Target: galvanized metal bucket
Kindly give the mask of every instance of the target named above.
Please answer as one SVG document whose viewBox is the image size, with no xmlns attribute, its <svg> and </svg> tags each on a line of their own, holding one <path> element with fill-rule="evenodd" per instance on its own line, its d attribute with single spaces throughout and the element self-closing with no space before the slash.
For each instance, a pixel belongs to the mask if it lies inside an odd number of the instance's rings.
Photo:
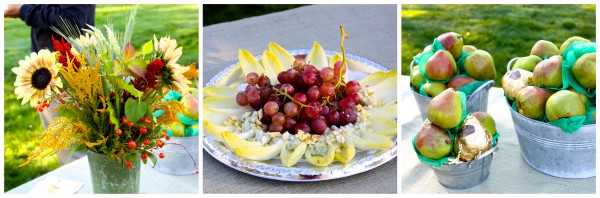
<svg viewBox="0 0 600 198">
<path fill-rule="evenodd" d="M 494 86 L 494 81 L 489 80 L 472 93 L 472 94 L 467 96 L 466 102 L 467 106 L 467 112 L 473 112 L 480 111 L 487 112 L 488 100 L 489 90 Z M 432 97 L 425 96 L 418 93 L 411 89 L 411 90 L 419 108 L 420 113 L 423 120 L 427 119 L 426 110 L 429 103 L 432 99 Z M 409 67 L 412 68 L 414 64 L 414 60 Z"/>
<path fill-rule="evenodd" d="M 584 125 L 577 131 L 572 134 L 567 134 L 560 128 L 546 123 L 531 119 L 522 115 L 511 108 L 510 104 L 507 103 L 517 134 L 522 155 L 525 161 L 532 167 L 538 171 L 553 176 L 563 178 L 587 178 L 596 176 L 596 124 Z M 508 72 L 512 64 L 520 58 L 513 58 L 507 65 Z"/>
<path fill-rule="evenodd" d="M 198 164 L 199 146 L 199 136 L 194 136 L 192 137 L 171 137 L 169 141 L 165 141 L 165 145 L 161 148 L 157 149 L 155 153 L 164 153 L 165 157 L 162 159 L 158 159 L 155 169 L 160 172 L 173 175 L 185 175 L 196 174 Z"/>
<path fill-rule="evenodd" d="M 479 185 L 485 181 L 488 178 L 493 157 L 493 152 L 497 151 L 499 148 L 496 144 L 496 146 L 482 154 L 474 160 L 470 162 L 465 162 L 457 164 L 451 164 L 447 163 L 442 165 L 441 167 L 437 167 L 433 166 L 433 170 L 436 177 L 439 183 L 448 188 L 455 189 L 466 189 L 474 187 Z"/>
</svg>

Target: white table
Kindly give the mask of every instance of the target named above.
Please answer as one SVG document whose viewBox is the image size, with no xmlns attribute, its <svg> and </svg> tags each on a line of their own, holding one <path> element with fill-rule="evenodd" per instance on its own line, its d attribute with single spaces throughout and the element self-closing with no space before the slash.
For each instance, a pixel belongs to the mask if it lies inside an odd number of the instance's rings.
<svg viewBox="0 0 600 198">
<path fill-rule="evenodd" d="M 297 49 L 310 49 L 314 41 L 318 41 L 324 49 L 338 51 L 340 39 L 339 25 L 344 25 L 345 32 L 349 35 L 350 39 L 344 41 L 347 53 L 369 59 L 389 69 L 396 69 L 397 61 L 397 5 L 310 5 L 286 11 L 224 23 L 204 27 L 203 74 L 204 85 L 219 72 L 238 61 L 238 49 L 246 49 L 254 55 L 261 55 L 272 40 L 288 50 Z M 264 179 L 242 173 L 223 164 L 204 152 L 203 157 L 203 193 L 279 193 L 397 193 L 397 164 L 395 159 L 367 172 L 345 178 L 327 181 L 306 183 L 284 182 Z"/>
<path fill-rule="evenodd" d="M 157 171 L 152 168 L 152 163 L 141 164 L 140 183 L 140 193 L 149 194 L 157 194 L 161 193 L 172 194 L 195 194 L 199 193 L 198 189 L 199 179 L 199 175 L 195 174 L 183 176 L 168 175 Z M 93 190 L 89 165 L 87 157 L 84 157 L 75 161 L 65 165 L 46 174 L 26 183 L 7 192 L 7 194 L 21 194 L 28 193 L 31 188 L 37 183 L 49 175 L 64 179 L 70 180 L 83 183 L 82 187 L 76 194 L 89 194 L 93 193 Z"/>
<path fill-rule="evenodd" d="M 508 107 L 505 103 L 502 88 L 491 88 L 489 95 L 487 112 L 494 118 L 497 129 L 501 135 L 498 143 L 499 149 L 493 159 L 489 177 L 480 185 L 470 189 L 462 190 L 454 190 L 446 188 L 439 184 L 430 166 L 419 161 L 412 147 L 412 139 L 421 127 L 423 122 L 415 100 L 409 87 L 409 76 L 402 76 L 399 83 L 400 93 L 401 114 L 398 122 L 403 123 L 401 127 L 402 139 L 400 144 L 399 160 L 401 164 L 400 172 L 402 179 L 402 193 L 596 193 L 596 178 L 578 179 L 565 179 L 549 176 L 537 171 L 529 166 L 522 157 L 517 137 Z"/>
</svg>

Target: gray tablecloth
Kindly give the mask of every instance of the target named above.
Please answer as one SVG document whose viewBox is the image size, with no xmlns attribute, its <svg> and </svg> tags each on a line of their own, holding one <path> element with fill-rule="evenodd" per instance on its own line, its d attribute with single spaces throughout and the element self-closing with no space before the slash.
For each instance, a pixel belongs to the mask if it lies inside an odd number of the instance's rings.
<svg viewBox="0 0 600 198">
<path fill-rule="evenodd" d="M 343 25 L 350 39 L 345 42 L 346 51 L 351 54 L 372 60 L 389 69 L 396 69 L 397 59 L 397 5 L 311 5 L 272 14 L 204 27 L 203 71 L 205 84 L 220 71 L 238 61 L 238 49 L 245 49 L 258 56 L 267 48 L 270 41 L 274 41 L 288 50 L 297 49 L 310 49 L 314 41 L 318 41 L 324 49 L 338 51 L 340 38 L 339 25 Z M 244 174 L 226 166 L 211 157 L 208 153 L 203 152 L 203 193 L 397 193 L 397 164 L 395 159 L 379 167 L 364 173 L 349 177 L 330 181 L 307 183 L 297 183 L 273 181 Z"/>
<path fill-rule="evenodd" d="M 402 193 L 596 193 L 596 178 L 578 179 L 563 179 L 546 175 L 537 171 L 528 165 L 522 157 L 517 137 L 508 107 L 505 103 L 502 88 L 492 88 L 489 93 L 488 104 L 488 112 L 494 118 L 497 129 L 501 135 L 498 145 L 500 149 L 493 158 L 489 178 L 480 185 L 466 190 L 456 190 L 448 189 L 439 184 L 430 166 L 420 162 L 414 152 L 411 141 L 423 124 L 416 102 L 409 87 L 409 76 L 402 76 L 400 80 L 400 99 L 399 104 L 405 104 L 400 107 L 401 113 L 399 123 L 403 123 L 401 129 L 401 138 L 399 160 L 401 161 Z"/>
</svg>

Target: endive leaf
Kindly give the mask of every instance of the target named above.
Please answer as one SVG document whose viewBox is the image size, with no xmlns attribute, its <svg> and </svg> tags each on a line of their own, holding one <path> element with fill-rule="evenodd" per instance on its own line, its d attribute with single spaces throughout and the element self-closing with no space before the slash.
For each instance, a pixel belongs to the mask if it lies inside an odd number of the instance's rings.
<svg viewBox="0 0 600 198">
<path fill-rule="evenodd" d="M 263 67 L 266 75 L 268 76 L 270 80 L 272 85 L 278 84 L 279 82 L 278 83 L 277 77 L 279 73 L 285 70 L 285 69 L 281 63 L 278 59 L 274 54 L 270 52 L 265 50 L 263 53 L 262 58 L 261 57 Z"/>
<path fill-rule="evenodd" d="M 393 144 L 393 143 L 387 136 L 379 134 L 371 133 L 362 133 L 361 137 L 354 135 L 353 138 L 353 142 L 357 149 L 358 148 L 364 150 L 386 150 L 392 148 Z"/>
<path fill-rule="evenodd" d="M 246 50 L 240 49 L 238 52 L 238 57 L 240 64 L 241 67 L 245 76 L 251 72 L 255 72 L 259 75 L 264 73 L 264 71 L 262 67 L 257 61 L 251 53 Z"/>
<path fill-rule="evenodd" d="M 377 71 L 370 74 L 364 78 L 359 81 L 361 82 L 359 82 L 362 87 L 372 86 L 379 83 L 384 80 L 391 77 L 396 76 L 397 76 L 397 71 L 395 70 L 390 70 L 392 71 L 385 72 L 381 71 Z"/>
<path fill-rule="evenodd" d="M 342 144 L 340 144 L 340 152 L 336 152 L 335 155 L 335 159 L 336 159 L 341 162 L 346 163 L 350 161 L 354 157 L 356 152 L 355 149 L 354 143 L 347 139 L 348 141 Z"/>
<path fill-rule="evenodd" d="M 373 92 L 378 100 L 381 100 L 386 104 L 392 103 L 397 101 L 397 76 L 393 76 L 393 77 L 388 78 L 368 88 L 369 92 Z"/>
<path fill-rule="evenodd" d="M 236 98 L 205 98 L 207 99 L 203 99 L 203 106 L 206 107 L 218 109 L 241 109 L 245 108 L 238 105 L 235 99 Z"/>
<path fill-rule="evenodd" d="M 322 47 L 319 43 L 315 41 L 311 50 L 305 59 L 308 64 L 315 66 L 316 69 L 320 70 L 328 66 L 327 58 L 325 53 Z"/>
<path fill-rule="evenodd" d="M 257 147 L 261 146 L 260 142 L 252 141 L 247 141 L 243 139 L 242 139 L 233 133 L 229 131 L 225 131 L 221 133 L 221 136 L 224 141 L 225 145 L 231 150 L 235 152 L 236 149 L 240 148 Z"/>
<path fill-rule="evenodd" d="M 275 157 L 280 153 L 283 148 L 284 144 L 283 141 L 279 141 L 274 144 L 266 146 L 253 146 L 239 147 L 235 149 L 234 148 L 234 153 L 248 159 L 253 160 L 260 161 L 267 160 L 271 159 Z"/>
<path fill-rule="evenodd" d="M 203 116 L 204 120 L 207 120 L 213 123 L 219 124 L 223 124 L 230 116 L 235 115 L 240 115 L 251 110 L 245 109 L 216 109 L 208 107 L 203 107 Z"/>
<path fill-rule="evenodd" d="M 303 156 L 307 148 L 307 144 L 305 142 L 301 142 L 296 148 L 291 151 L 285 148 L 282 149 L 280 155 L 281 160 L 282 164 L 286 167 L 291 167 L 295 165 Z M 288 140 L 284 141 L 284 145 L 287 145 Z"/>
<path fill-rule="evenodd" d="M 392 120 L 380 118 L 372 118 L 369 120 L 370 122 L 367 126 L 368 128 L 372 130 L 373 133 L 389 136 L 396 135 L 397 133 L 397 123 L 393 122 Z"/>
<path fill-rule="evenodd" d="M 224 87 L 210 86 L 211 87 L 207 87 L 203 88 L 203 94 L 205 98 L 235 98 L 237 94 L 239 91 L 233 88 L 228 87 Z"/>
<path fill-rule="evenodd" d="M 334 159 L 335 155 L 335 148 L 332 144 L 328 144 L 328 148 L 327 152 L 324 157 L 317 156 L 313 156 L 312 154 L 312 150 L 310 147 L 306 149 L 305 153 L 305 157 L 308 162 L 316 166 L 326 166 L 332 163 Z"/>
<path fill-rule="evenodd" d="M 278 45 L 278 44 L 274 42 L 270 42 L 268 47 L 270 52 L 274 54 L 277 57 L 284 68 L 291 68 L 292 65 L 295 60 L 294 56 L 292 55 L 286 50 L 282 47 Z"/>
<path fill-rule="evenodd" d="M 387 105 L 378 107 L 371 109 L 366 110 L 367 112 L 371 114 L 372 117 L 376 118 L 380 118 L 392 120 L 396 118 L 397 118 L 397 104 L 389 104 Z"/>
<path fill-rule="evenodd" d="M 203 121 L 204 125 L 204 132 L 206 132 L 206 135 L 210 137 L 214 140 L 220 142 L 224 142 L 224 140 L 221 135 L 221 133 L 228 130 L 227 127 L 220 125 L 214 124 L 211 122 L 207 120 L 205 120 Z"/>
</svg>

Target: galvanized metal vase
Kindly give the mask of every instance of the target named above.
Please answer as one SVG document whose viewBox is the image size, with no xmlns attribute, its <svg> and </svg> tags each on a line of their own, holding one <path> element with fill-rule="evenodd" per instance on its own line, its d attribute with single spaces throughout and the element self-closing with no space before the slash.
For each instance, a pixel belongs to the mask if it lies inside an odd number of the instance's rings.
<svg viewBox="0 0 600 198">
<path fill-rule="evenodd" d="M 88 157 L 93 187 L 93 192 L 96 194 L 135 194 L 139 193 L 140 181 L 140 175 L 141 165 L 139 160 L 132 164 L 132 169 L 128 169 L 121 166 L 121 164 L 114 160 L 110 160 L 106 155 L 97 153 L 87 150 L 86 153 Z"/>
<path fill-rule="evenodd" d="M 162 152 L 166 155 L 163 159 L 159 159 L 154 169 L 160 172 L 172 175 L 187 175 L 196 174 L 198 161 L 199 151 L 199 136 L 194 136 L 192 137 L 171 137 L 169 141 L 165 144 L 163 148 L 157 148 L 156 151 L 158 152 Z"/>
</svg>

